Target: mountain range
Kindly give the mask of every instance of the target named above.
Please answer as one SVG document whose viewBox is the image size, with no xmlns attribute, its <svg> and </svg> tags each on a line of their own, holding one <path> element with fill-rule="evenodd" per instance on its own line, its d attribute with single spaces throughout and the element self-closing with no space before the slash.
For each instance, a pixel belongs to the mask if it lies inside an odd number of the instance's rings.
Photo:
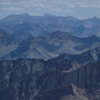
<svg viewBox="0 0 100 100">
<path fill-rule="evenodd" d="M 100 45 L 100 38 L 94 35 L 86 38 L 81 38 L 74 36 L 71 35 L 65 32 L 57 31 L 53 33 L 45 36 L 33 37 L 32 35 L 28 36 L 29 37 L 19 43 L 17 46 L 17 48 L 15 48 L 15 45 L 12 51 L 7 54 L 6 54 L 0 58 L 2 59 L 25 58 L 32 58 L 43 59 L 47 60 L 58 56 L 64 54 L 78 54 L 97 47 Z M 3 50 L 2 49 L 1 47 L 1 50 L 2 51 L 5 51 Z"/>
<path fill-rule="evenodd" d="M 10 15 L 0 20 L 0 100 L 100 100 L 100 19 L 96 17 L 85 19 L 80 19 L 70 16 L 65 17 L 46 14 L 43 16 L 31 16 L 27 14 L 22 14 L 20 15 Z"/>
<path fill-rule="evenodd" d="M 31 16 L 27 14 L 23 14 L 19 15 L 10 15 L 0 20 L 0 29 L 2 29 L 6 31 L 14 37 L 19 38 L 21 40 L 23 40 L 29 36 L 30 33 L 33 36 L 37 36 L 50 34 L 56 31 L 59 31 L 68 32 L 72 35 L 84 37 L 87 36 L 96 35 L 100 36 L 100 19 L 96 17 L 86 19 L 80 20 L 82 19 L 73 18 L 75 17 L 69 16 L 65 17 L 52 15 L 48 14 L 46 14 L 43 16 Z"/>
</svg>

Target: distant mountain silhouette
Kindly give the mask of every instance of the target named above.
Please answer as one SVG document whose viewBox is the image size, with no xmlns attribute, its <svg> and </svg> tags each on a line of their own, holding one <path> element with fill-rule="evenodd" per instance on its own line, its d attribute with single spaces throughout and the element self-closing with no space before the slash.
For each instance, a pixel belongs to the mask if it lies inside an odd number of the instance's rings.
<svg viewBox="0 0 100 100">
<path fill-rule="evenodd" d="M 94 34 L 100 36 L 99 31 L 100 33 L 100 19 L 96 17 L 91 18 L 82 20 L 75 18 L 71 16 L 64 17 L 52 15 L 50 14 L 46 14 L 43 16 L 31 16 L 27 14 L 22 14 L 20 15 L 10 15 L 5 18 L 1 20 L 0 21 L 0 28 L 6 30 L 4 31 L 10 32 L 8 33 L 13 35 L 11 36 L 15 36 L 20 39 L 23 40 L 27 38 L 29 34 L 33 35 L 34 36 L 46 35 L 52 33 L 56 31 L 61 31 L 68 32 L 72 35 L 78 36 L 79 37 L 90 36 Z M 24 37 L 23 35 L 24 33 Z"/>
</svg>

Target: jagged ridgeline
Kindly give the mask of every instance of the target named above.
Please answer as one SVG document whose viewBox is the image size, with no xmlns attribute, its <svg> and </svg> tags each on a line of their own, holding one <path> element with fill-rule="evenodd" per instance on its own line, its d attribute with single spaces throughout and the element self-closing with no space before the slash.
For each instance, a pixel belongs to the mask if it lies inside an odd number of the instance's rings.
<svg viewBox="0 0 100 100">
<path fill-rule="evenodd" d="M 14 38 L 8 35 L 8 36 L 1 32 L 4 35 L 2 36 L 1 34 L 1 40 L 0 57 L 1 61 L 3 59 L 7 59 L 24 58 L 31 58 L 42 59 L 47 60 L 58 56 L 64 54 L 79 54 L 81 53 L 97 47 L 100 46 L 100 38 L 94 35 L 89 37 L 81 38 L 74 36 L 71 35 L 65 32 L 57 31 L 45 36 L 33 37 L 32 35 L 28 36 L 25 40 L 21 41 L 17 40 Z"/>
<path fill-rule="evenodd" d="M 58 56 L 66 53 L 69 54 L 77 54 L 81 53 L 90 49 L 96 48 L 99 44 L 100 46 L 100 19 L 96 17 L 85 19 L 83 20 L 69 16 L 65 17 L 46 14 L 43 16 L 31 16 L 27 14 L 23 14 L 19 15 L 10 15 L 0 20 L 0 59 L 5 59 L 24 58 L 30 58 L 43 59 L 47 60 Z"/>
<path fill-rule="evenodd" d="M 62 55 L 58 57 L 47 61 L 35 59 L 24 59 L 8 60 L 4 60 L 0 62 L 0 100 L 100 100 L 100 48 L 96 48 L 96 49 L 91 50 L 79 55 Z M 80 56 L 80 60 L 79 58 Z"/>
</svg>

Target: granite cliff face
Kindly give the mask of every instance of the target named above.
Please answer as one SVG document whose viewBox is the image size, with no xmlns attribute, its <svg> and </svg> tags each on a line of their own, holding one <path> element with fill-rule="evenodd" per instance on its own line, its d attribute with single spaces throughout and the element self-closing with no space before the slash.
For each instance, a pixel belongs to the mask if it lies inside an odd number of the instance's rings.
<svg viewBox="0 0 100 100">
<path fill-rule="evenodd" d="M 68 57 L 58 57 L 58 58 L 46 61 L 42 60 L 30 59 L 21 59 L 2 61 L 0 63 L 0 100 L 100 100 L 100 58 L 96 61 L 95 60 L 91 62 L 90 61 L 86 63 L 80 63 L 78 60 L 68 59 Z M 99 56 L 97 52 L 98 57 L 100 57 L 100 55 Z"/>
</svg>

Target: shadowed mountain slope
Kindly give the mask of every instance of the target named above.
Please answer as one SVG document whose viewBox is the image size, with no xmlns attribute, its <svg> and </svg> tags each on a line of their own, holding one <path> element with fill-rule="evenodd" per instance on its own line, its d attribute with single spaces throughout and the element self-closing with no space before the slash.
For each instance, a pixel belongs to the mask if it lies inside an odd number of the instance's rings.
<svg viewBox="0 0 100 100">
<path fill-rule="evenodd" d="M 59 59 L 59 56 L 58 58 L 46 61 L 42 60 L 30 59 L 20 59 L 4 61 L 0 61 L 0 68 L 1 66 L 0 75 L 0 100 L 45 100 L 99 100 L 100 98 L 100 78 L 99 80 L 100 72 L 100 66 L 99 68 L 100 63 L 100 59 L 97 60 L 99 61 L 95 61 L 95 60 L 91 62 L 91 58 L 89 58 L 89 62 L 80 64 L 80 61 L 71 59 L 70 60 L 66 58 L 63 57 Z M 80 55 L 81 59 L 85 57 Z"/>
<path fill-rule="evenodd" d="M 44 36 L 37 37 L 37 38 L 30 35 L 29 37 L 20 43 L 17 49 L 11 52 L 7 55 L 2 58 L 8 59 L 11 58 L 38 58 L 47 60 L 48 59 L 53 58 L 60 55 L 65 54 L 79 54 L 86 51 L 90 49 L 96 48 L 96 47 L 100 46 L 100 38 L 94 35 L 90 37 L 86 38 L 80 38 L 67 34 L 69 33 L 57 31 L 49 35 L 42 37 Z"/>
</svg>

